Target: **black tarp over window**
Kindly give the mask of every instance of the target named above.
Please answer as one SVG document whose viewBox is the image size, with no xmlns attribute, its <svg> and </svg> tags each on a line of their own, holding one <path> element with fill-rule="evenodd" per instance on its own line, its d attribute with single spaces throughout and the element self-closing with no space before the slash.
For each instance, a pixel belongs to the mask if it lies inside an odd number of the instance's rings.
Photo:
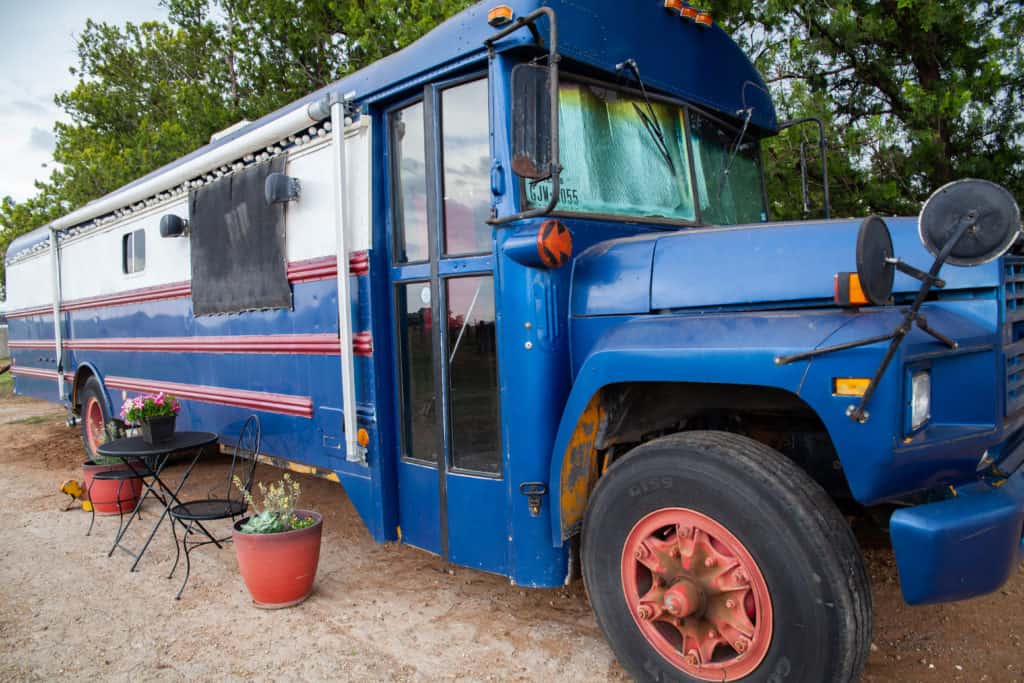
<svg viewBox="0 0 1024 683">
<path fill-rule="evenodd" d="M 284 204 L 267 205 L 264 193 L 264 183 L 269 173 L 285 171 L 286 158 L 282 156 L 246 169 L 190 192 L 190 231 L 193 311 L 196 316 L 232 313 L 251 310 L 290 308 L 292 303 L 287 271 Z"/>
</svg>

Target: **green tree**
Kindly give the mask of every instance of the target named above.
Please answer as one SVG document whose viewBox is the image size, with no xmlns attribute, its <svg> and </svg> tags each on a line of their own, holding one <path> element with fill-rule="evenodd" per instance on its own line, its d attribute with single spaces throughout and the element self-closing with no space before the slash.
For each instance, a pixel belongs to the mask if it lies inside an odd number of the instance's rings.
<svg viewBox="0 0 1024 683">
<path fill-rule="evenodd" d="M 1006 185 L 1020 197 L 1024 197 L 1024 51 L 1020 38 L 1024 29 L 1024 5 L 1015 0 L 968 0 L 957 4 L 936 0 L 839 0 L 825 4 L 808 0 L 729 0 L 713 3 L 720 18 L 735 31 L 767 77 L 784 117 L 821 116 L 829 126 L 836 213 L 915 213 L 930 192 L 949 181 L 968 176 L 986 178 Z M 799 132 L 793 131 L 766 144 L 770 187 L 777 190 L 797 165 Z M 778 201 L 782 217 L 800 216 L 792 190 Z"/>
</svg>

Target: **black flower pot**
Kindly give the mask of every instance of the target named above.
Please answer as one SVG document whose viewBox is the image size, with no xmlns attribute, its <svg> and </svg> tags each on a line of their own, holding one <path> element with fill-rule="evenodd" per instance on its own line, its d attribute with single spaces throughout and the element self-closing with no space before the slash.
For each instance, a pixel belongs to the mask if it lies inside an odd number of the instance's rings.
<svg viewBox="0 0 1024 683">
<path fill-rule="evenodd" d="M 144 419 L 141 424 L 142 437 L 146 443 L 152 445 L 166 443 L 172 440 L 175 430 L 176 416 L 163 416 Z"/>
</svg>

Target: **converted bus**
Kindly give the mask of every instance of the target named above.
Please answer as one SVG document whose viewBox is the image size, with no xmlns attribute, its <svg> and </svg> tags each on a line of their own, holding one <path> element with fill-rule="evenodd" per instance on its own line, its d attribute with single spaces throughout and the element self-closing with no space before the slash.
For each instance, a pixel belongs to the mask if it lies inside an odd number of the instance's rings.
<svg viewBox="0 0 1024 683">
<path fill-rule="evenodd" d="M 871 638 L 871 597 L 863 559 L 841 510 L 868 506 L 887 515 L 905 598 L 913 604 L 964 599 L 998 589 L 1020 556 L 1024 513 L 1021 290 L 1024 260 L 1006 253 L 1020 234 L 1020 218 L 997 188 L 961 187 L 917 218 L 770 223 L 759 141 L 782 130 L 763 78 L 711 16 L 676 0 L 569 2 L 516 0 L 470 7 L 404 50 L 208 145 L 12 243 L 5 257 L 15 392 L 63 403 L 91 455 L 121 399 L 160 390 L 182 398 L 181 428 L 216 431 L 229 444 L 250 412 L 263 422 L 263 459 L 339 481 L 377 542 L 399 540 L 462 566 L 505 575 L 516 585 L 553 588 L 582 575 L 601 627 L 623 666 L 638 679 L 851 681 L 861 676 Z M 933 218 L 967 202 L 970 216 L 929 242 Z M 999 231 L 997 240 L 970 254 L 963 236 Z"/>
</svg>

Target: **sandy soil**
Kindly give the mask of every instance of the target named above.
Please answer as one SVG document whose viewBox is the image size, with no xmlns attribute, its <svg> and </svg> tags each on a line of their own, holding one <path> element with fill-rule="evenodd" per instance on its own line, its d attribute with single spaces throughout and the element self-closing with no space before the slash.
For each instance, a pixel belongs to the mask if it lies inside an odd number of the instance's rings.
<svg viewBox="0 0 1024 683">
<path fill-rule="evenodd" d="M 78 509 L 62 512 L 69 499 L 57 490 L 66 478 L 80 478 L 81 447 L 77 431 L 68 429 L 50 404 L 0 397 L 0 519 L 5 557 L 0 566 L 0 680 L 106 679 L 201 680 L 250 679 L 335 680 L 625 680 L 596 625 L 579 584 L 559 590 L 522 590 L 497 577 L 460 568 L 448 569 L 435 558 L 404 546 L 373 544 L 339 485 L 303 477 L 305 503 L 325 515 L 324 543 L 314 596 L 299 608 L 275 612 L 254 610 L 238 575 L 232 549 L 201 548 L 194 556 L 193 577 L 180 603 L 172 599 L 179 583 L 165 578 L 174 554 L 170 531 L 162 528 L 136 574 L 128 573 L 129 558 L 121 552 L 107 558 L 117 521 L 101 517 L 91 537 L 84 537 L 89 517 Z M 866 682 L 1024 681 L 1024 567 L 1000 593 L 966 603 L 912 609 L 901 603 L 892 554 L 877 538 L 864 539 L 876 597 L 875 637 Z M 199 492 L 226 478 L 226 463 L 212 460 L 198 467 L 188 487 Z M 136 545 L 155 516 L 150 513 L 128 536 Z"/>
</svg>

